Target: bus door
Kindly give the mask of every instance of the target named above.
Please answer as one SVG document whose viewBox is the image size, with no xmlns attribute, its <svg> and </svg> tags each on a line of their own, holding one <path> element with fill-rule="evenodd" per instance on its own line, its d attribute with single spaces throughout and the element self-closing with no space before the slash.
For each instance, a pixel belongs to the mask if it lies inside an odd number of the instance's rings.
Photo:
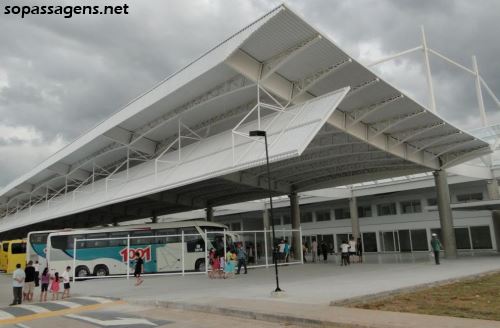
<svg viewBox="0 0 500 328">
<path fill-rule="evenodd" d="M 0 258 L 0 271 L 6 271 L 7 269 L 7 259 L 9 246 L 9 242 L 7 241 L 5 241 L 1 243 Z"/>
<path fill-rule="evenodd" d="M 158 272 L 175 271 L 182 271 L 182 249 L 181 236 L 178 236 L 181 234 L 181 230 L 177 228 L 172 228 L 168 229 L 164 229 L 156 230 L 156 264 Z"/>
</svg>

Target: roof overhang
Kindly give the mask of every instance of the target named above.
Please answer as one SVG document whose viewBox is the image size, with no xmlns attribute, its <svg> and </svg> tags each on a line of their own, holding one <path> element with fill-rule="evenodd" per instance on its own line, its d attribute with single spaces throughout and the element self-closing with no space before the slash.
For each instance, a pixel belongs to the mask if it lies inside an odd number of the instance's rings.
<svg viewBox="0 0 500 328">
<path fill-rule="evenodd" d="M 165 80 L 0 191 L 0 201 L 4 215 L 0 225 L 0 232 L 35 223 L 61 218 L 76 220 L 78 215 L 105 208 L 100 220 L 119 220 L 188 210 L 214 204 L 225 204 L 264 197 L 267 185 L 261 141 L 245 138 L 250 128 L 266 129 L 270 138 L 272 186 L 274 194 L 284 194 L 294 191 L 303 191 L 447 168 L 492 151 L 487 143 L 453 126 L 389 84 L 348 55 L 335 44 L 282 4 Z"/>
</svg>

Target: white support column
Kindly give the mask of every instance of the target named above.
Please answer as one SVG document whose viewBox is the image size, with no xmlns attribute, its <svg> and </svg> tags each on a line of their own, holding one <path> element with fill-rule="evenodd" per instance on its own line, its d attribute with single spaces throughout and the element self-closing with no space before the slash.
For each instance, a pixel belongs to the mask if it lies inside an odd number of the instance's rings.
<svg viewBox="0 0 500 328">
<path fill-rule="evenodd" d="M 181 254 L 182 272 L 183 277 L 185 274 L 185 243 L 184 230 L 181 230 Z"/>
<path fill-rule="evenodd" d="M 473 69 L 475 73 L 475 82 L 477 99 L 478 103 L 478 107 L 480 114 L 482 125 L 484 127 L 488 125 L 487 120 L 486 112 L 485 111 L 483 98 L 482 94 L 480 77 L 477 63 L 476 56 L 472 56 L 472 59 Z"/>
<path fill-rule="evenodd" d="M 443 170 L 436 170 L 434 173 L 435 184 L 437 197 L 442 239 L 446 257 L 449 258 L 457 258 L 457 253 L 452 213 L 450 205 L 450 201 L 449 188 L 447 180 L 447 173 Z"/>
<path fill-rule="evenodd" d="M 127 235 L 127 253 L 126 259 L 127 259 L 126 263 L 127 267 L 127 281 L 130 277 L 130 235 Z"/>
<path fill-rule="evenodd" d="M 267 269 L 269 266 L 268 259 L 268 255 L 267 238 L 267 230 L 264 226 L 264 247 L 265 253 L 264 251 L 265 261 L 265 265 Z"/>
<path fill-rule="evenodd" d="M 357 205 L 357 201 L 356 197 L 352 196 L 351 197 L 349 201 L 350 211 L 352 230 L 352 235 L 355 239 L 357 242 L 357 240 L 360 236 L 360 229 L 359 222 Z"/>
<path fill-rule="evenodd" d="M 424 26 L 421 26 L 422 43 L 422 47 L 424 55 L 425 66 L 426 70 L 426 75 L 428 86 L 429 91 L 430 99 L 431 110 L 435 113 L 436 113 L 436 103 L 435 98 L 432 78 L 429 57 L 429 50 L 427 46 L 427 43 L 425 33 Z"/>
<path fill-rule="evenodd" d="M 208 259 L 208 238 L 207 231 L 205 228 L 204 232 L 205 236 L 205 269 L 205 274 L 209 275 L 208 274 L 208 264 L 209 266 Z"/>
<path fill-rule="evenodd" d="M 76 250 L 77 240 L 75 237 L 74 241 L 73 250 L 73 265 L 72 269 L 73 277 L 73 283 L 75 283 L 76 271 Z"/>
</svg>

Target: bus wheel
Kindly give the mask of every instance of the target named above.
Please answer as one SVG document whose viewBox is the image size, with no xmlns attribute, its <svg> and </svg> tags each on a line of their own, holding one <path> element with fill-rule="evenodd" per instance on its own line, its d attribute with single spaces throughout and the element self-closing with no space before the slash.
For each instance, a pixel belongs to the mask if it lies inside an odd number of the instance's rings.
<svg viewBox="0 0 500 328">
<path fill-rule="evenodd" d="M 108 270 L 107 266 L 103 265 L 97 265 L 94 269 L 94 275 L 97 276 L 107 276 L 109 274 L 109 270 Z"/>
<path fill-rule="evenodd" d="M 198 259 L 195 263 L 195 271 L 200 272 L 204 272 L 206 271 L 205 264 L 205 260 L 203 259 Z"/>
<path fill-rule="evenodd" d="M 78 266 L 77 268 L 76 266 L 75 273 L 76 277 L 80 278 L 89 276 L 90 274 L 90 273 L 89 269 L 85 266 Z"/>
</svg>

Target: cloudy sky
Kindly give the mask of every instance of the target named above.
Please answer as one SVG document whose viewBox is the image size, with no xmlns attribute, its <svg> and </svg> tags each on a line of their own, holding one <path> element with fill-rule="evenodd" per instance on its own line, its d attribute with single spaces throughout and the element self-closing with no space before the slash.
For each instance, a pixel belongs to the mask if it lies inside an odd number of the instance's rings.
<svg viewBox="0 0 500 328">
<path fill-rule="evenodd" d="M 143 92 L 237 30 L 278 5 L 281 1 L 249 0 L 101 0 L 70 1 L 48 0 L 36 3 L 87 5 L 98 4 L 129 4 L 129 15 L 115 16 L 82 16 L 66 19 L 60 16 L 31 16 L 23 18 L 3 14 L 3 7 L 8 4 L 33 4 L 30 0 L 0 0 L 0 110 L 0 187 L 29 169 Z M 494 0 L 391 0 L 294 0 L 286 2 L 313 25 L 317 27 L 353 56 L 366 63 L 420 44 L 420 24 L 425 26 L 429 46 L 471 68 L 471 55 L 477 56 L 481 73 L 495 93 L 500 97 L 500 1 Z M 431 62 L 439 112 L 444 118 L 464 128 L 470 129 L 480 127 L 473 77 L 433 57 Z M 424 104 L 429 104 L 422 64 L 422 52 L 377 67 L 383 77 L 406 91 Z M 500 111 L 485 93 L 485 102 L 491 123 L 500 122 Z"/>
</svg>

